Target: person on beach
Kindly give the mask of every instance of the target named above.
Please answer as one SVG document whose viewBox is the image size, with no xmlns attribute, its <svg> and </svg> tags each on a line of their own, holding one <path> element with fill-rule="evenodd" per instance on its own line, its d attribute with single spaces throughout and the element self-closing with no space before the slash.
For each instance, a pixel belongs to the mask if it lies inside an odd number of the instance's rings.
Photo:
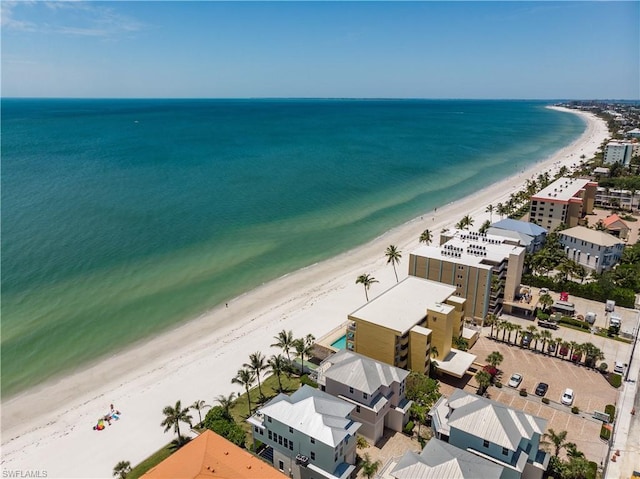
<svg viewBox="0 0 640 479">
<path fill-rule="evenodd" d="M 111 419 L 118 420 L 121 413 L 120 412 L 120 411 L 115 409 L 113 404 L 111 404 L 110 407 L 110 413 L 109 415 Z"/>
</svg>

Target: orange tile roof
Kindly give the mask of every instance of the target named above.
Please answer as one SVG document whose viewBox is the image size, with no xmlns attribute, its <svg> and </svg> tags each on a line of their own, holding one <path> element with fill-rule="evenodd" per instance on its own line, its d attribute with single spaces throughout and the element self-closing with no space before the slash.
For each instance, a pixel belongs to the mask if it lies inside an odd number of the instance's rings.
<svg viewBox="0 0 640 479">
<path fill-rule="evenodd" d="M 624 221 L 616 214 L 612 214 L 603 220 L 604 227 L 608 227 L 615 223 L 615 222 L 620 221 L 623 225 L 628 227 Z"/>
<path fill-rule="evenodd" d="M 143 475 L 142 479 L 284 479 L 288 477 L 266 463 L 212 431 L 208 430 L 188 443 L 166 459 Z"/>
</svg>

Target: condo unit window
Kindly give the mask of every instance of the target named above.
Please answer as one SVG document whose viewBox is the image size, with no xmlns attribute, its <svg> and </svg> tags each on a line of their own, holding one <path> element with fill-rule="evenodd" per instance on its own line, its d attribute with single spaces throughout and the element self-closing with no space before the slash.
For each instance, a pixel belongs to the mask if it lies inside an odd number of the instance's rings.
<svg viewBox="0 0 640 479">
<path fill-rule="evenodd" d="M 284 471 L 284 465 L 283 461 L 279 461 L 279 463 L 278 467 L 280 471 Z"/>
<path fill-rule="evenodd" d="M 271 417 L 267 417 L 267 420 L 270 424 L 272 422 L 272 418 Z"/>
<path fill-rule="evenodd" d="M 281 445 L 283 444 L 283 437 L 279 435 L 278 436 L 278 444 Z"/>
<path fill-rule="evenodd" d="M 289 432 L 292 433 L 293 433 L 293 428 L 291 427 L 289 427 Z"/>
<path fill-rule="evenodd" d="M 507 454 L 508 456 L 508 449 L 505 447 L 503 447 L 502 450 L 502 454 L 506 456 Z"/>
<path fill-rule="evenodd" d="M 257 426 L 254 426 L 254 430 L 257 434 L 259 431 L 259 430 Z"/>
<path fill-rule="evenodd" d="M 312 436 L 312 438 L 310 438 L 310 442 L 313 444 L 315 444 L 315 440 Z"/>
<path fill-rule="evenodd" d="M 284 438 L 284 447 L 287 448 L 289 447 L 289 442 L 287 438 Z"/>
<path fill-rule="evenodd" d="M 488 440 L 484 440 L 483 442 L 483 446 L 486 448 L 488 448 L 490 443 L 489 442 Z"/>
<path fill-rule="evenodd" d="M 361 407 L 359 406 L 356 407 L 356 412 L 359 413 L 360 413 Z"/>
<path fill-rule="evenodd" d="M 289 449 L 292 450 L 293 450 L 293 441 L 290 441 L 289 444 Z"/>
<path fill-rule="evenodd" d="M 537 200 L 533 200 L 532 203 L 532 205 L 537 205 L 538 201 L 537 203 Z"/>
<path fill-rule="evenodd" d="M 310 458 L 313 460 L 315 460 L 315 453 L 316 452 L 312 451 L 310 453 Z"/>
<path fill-rule="evenodd" d="M 353 387 L 349 387 L 349 391 L 352 395 L 354 393 L 354 389 Z"/>
<path fill-rule="evenodd" d="M 273 438 L 273 434 L 271 430 L 268 431 L 268 436 L 269 440 L 272 440 Z"/>
<path fill-rule="evenodd" d="M 363 399 L 368 399 L 368 394 L 363 392 Z"/>
</svg>

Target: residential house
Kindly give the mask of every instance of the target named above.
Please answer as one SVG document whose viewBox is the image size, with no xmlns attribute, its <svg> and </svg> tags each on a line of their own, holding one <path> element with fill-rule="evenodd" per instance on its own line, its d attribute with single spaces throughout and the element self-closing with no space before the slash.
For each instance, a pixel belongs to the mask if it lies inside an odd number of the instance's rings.
<svg viewBox="0 0 640 479">
<path fill-rule="evenodd" d="M 392 366 L 344 349 L 322 361 L 317 371 L 317 381 L 321 390 L 355 405 L 356 409 L 350 416 L 362 424 L 358 432 L 374 444 L 383 436 L 385 427 L 394 431 L 402 431 L 409 419 L 408 411 L 413 401 L 405 399 L 405 380 L 409 372 L 403 369 Z"/>
<path fill-rule="evenodd" d="M 602 223 L 608 233 L 618 238 L 626 240 L 630 231 L 629 227 L 617 214 L 613 214 L 602 220 Z"/>
<path fill-rule="evenodd" d="M 279 470 L 294 479 L 310 479 L 314 478 L 345 479 L 350 477 L 355 468 L 356 458 L 356 434 L 362 425 L 350 416 L 357 406 L 312 387 L 304 385 L 290 396 L 281 393 L 260 408 L 247 420 L 253 427 L 253 439 L 268 446 L 263 456 Z"/>
<path fill-rule="evenodd" d="M 437 358 L 439 371 L 458 377 L 463 377 L 475 359 L 475 356 L 452 347 L 453 338 L 466 337 L 472 343 L 477 337 L 477 333 L 464 327 L 465 308 L 466 300 L 455 295 L 456 289 L 451 286 L 413 276 L 409 276 L 352 313 L 348 315 L 347 338 L 347 349 L 393 366 L 428 374 L 432 357 Z"/>
<path fill-rule="evenodd" d="M 529 221 L 542 227 L 551 232 L 561 225 L 565 225 L 569 227 L 577 226 L 583 220 L 584 216 L 593 212 L 597 183 L 589 179 L 585 179 L 562 177 L 552 183 L 531 197 L 530 204 Z"/>
<path fill-rule="evenodd" d="M 409 263 L 409 275 L 424 278 L 453 286 L 456 296 L 466 299 L 465 313 L 480 323 L 490 313 L 498 315 L 502 312 L 504 301 L 514 301 L 520 285 L 526 250 L 520 246 L 519 239 L 485 233 L 480 233 L 457 230 L 444 236 L 445 243 L 440 246 L 421 246 L 410 254 Z"/>
<path fill-rule="evenodd" d="M 525 248 L 527 253 L 534 253 L 540 250 L 543 246 L 546 240 L 547 230 L 544 228 L 533 223 L 509 218 L 505 218 L 492 224 L 486 232 L 489 235 L 500 235 L 506 237 L 510 237 L 519 240 L 519 245 Z"/>
<path fill-rule="evenodd" d="M 581 226 L 576 227 L 563 230 L 559 233 L 559 240 L 564 248 L 567 257 L 588 269 L 594 271 L 599 274 L 612 268 L 619 262 L 625 245 L 621 239 L 603 231 L 594 230 Z"/>
<path fill-rule="evenodd" d="M 143 475 L 142 479 L 201 479 L 205 478 L 216 479 L 287 479 L 285 475 L 279 472 L 265 462 L 210 430 L 205 430 L 203 433 L 190 441 L 160 463 L 152 468 Z"/>
<path fill-rule="evenodd" d="M 504 467 L 482 457 L 435 438 L 431 438 L 420 454 L 408 450 L 397 462 L 391 461 L 385 469 L 389 471 L 382 476 L 397 479 L 503 479 Z"/>
<path fill-rule="evenodd" d="M 549 463 L 550 454 L 540 449 L 540 442 L 547 424 L 547 420 L 507 406 L 501 403 L 457 389 L 448 398 L 441 397 L 429 413 L 432 420 L 432 427 L 435 437 L 461 449 L 499 465 L 504 469 L 500 477 L 504 479 L 524 478 L 529 479 L 541 479 Z"/>
</svg>

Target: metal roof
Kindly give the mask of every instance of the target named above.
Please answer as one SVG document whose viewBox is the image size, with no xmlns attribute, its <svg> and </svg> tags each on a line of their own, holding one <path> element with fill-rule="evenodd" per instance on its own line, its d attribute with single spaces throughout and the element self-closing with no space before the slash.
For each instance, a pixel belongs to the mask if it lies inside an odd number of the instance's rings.
<svg viewBox="0 0 640 479">
<path fill-rule="evenodd" d="M 576 197 L 588 184 L 592 184 L 596 185 L 597 183 L 589 179 L 572 178 L 566 177 L 561 177 L 531 197 L 532 200 L 553 201 L 562 202 L 566 203 L 572 198 Z"/>
<path fill-rule="evenodd" d="M 615 246 L 619 244 L 625 244 L 621 239 L 603 231 L 593 230 L 580 225 L 575 227 L 560 231 L 559 234 L 562 235 L 601 246 Z"/>
<path fill-rule="evenodd" d="M 479 457 L 472 453 L 458 448 L 433 437 L 427 444 L 420 455 L 409 450 L 398 462 L 396 466 L 390 473 L 393 478 L 398 479 L 474 479 L 478 478 L 489 479 L 499 479 L 503 471 L 502 467 L 486 459 Z"/>
<path fill-rule="evenodd" d="M 491 228 L 497 228 L 502 230 L 513 231 L 525 234 L 534 237 L 543 234 L 547 233 L 546 229 L 533 223 L 517 220 L 509 218 L 506 218 L 491 224 Z"/>
<path fill-rule="evenodd" d="M 328 369 L 323 368 L 325 377 L 371 395 L 382 386 L 389 387 L 393 382 L 401 383 L 408 376 L 409 372 L 403 369 L 389 365 L 347 350 L 343 350 L 331 356 L 322 363 L 331 363 Z"/>
<path fill-rule="evenodd" d="M 347 416 L 356 408 L 351 404 L 312 387 L 305 385 L 290 396 L 279 394 L 264 406 L 258 409 L 258 413 L 272 418 L 281 423 L 293 428 L 314 439 L 335 448 L 348 435 L 354 436 L 361 424 L 353 421 Z"/>
</svg>

